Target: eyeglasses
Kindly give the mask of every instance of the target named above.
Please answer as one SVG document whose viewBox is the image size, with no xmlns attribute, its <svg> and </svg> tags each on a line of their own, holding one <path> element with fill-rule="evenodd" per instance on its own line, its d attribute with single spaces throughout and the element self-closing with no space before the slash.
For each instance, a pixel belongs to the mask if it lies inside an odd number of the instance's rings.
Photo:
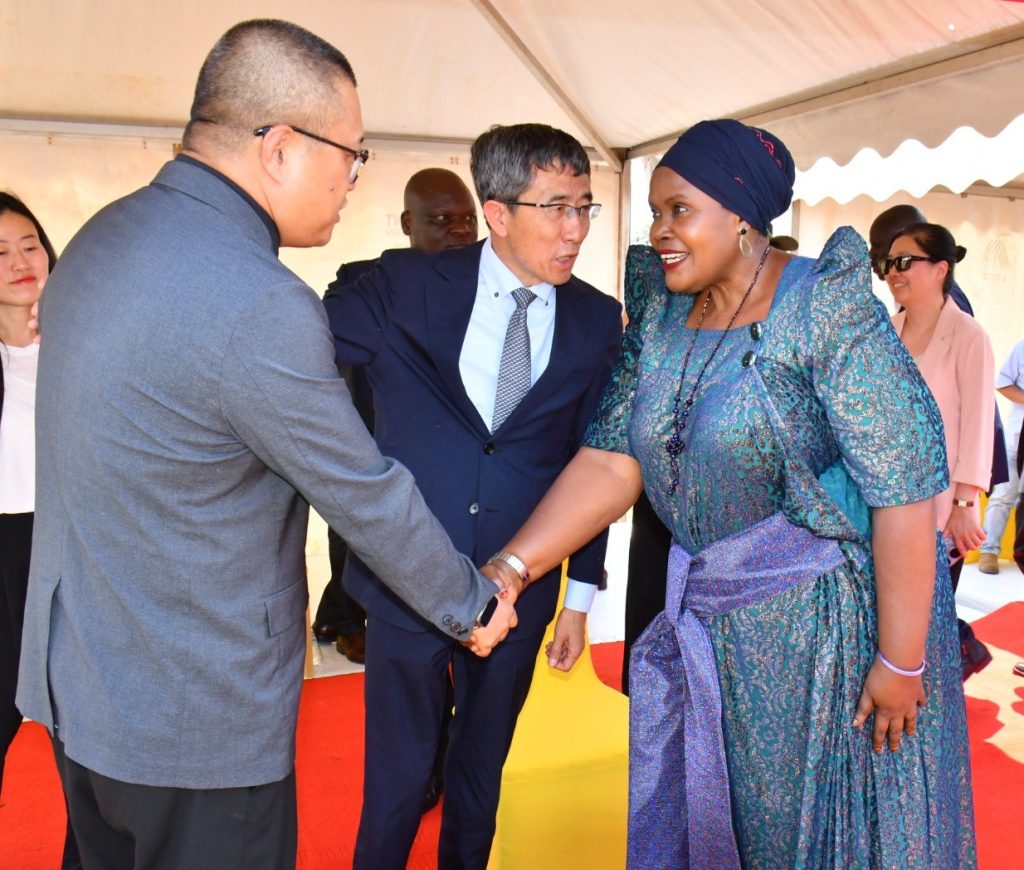
<svg viewBox="0 0 1024 870">
<path fill-rule="evenodd" d="M 305 130 L 294 125 L 284 124 L 297 133 L 321 143 L 329 145 L 341 150 L 353 156 L 353 162 L 348 174 L 348 182 L 353 185 L 358 178 L 364 165 L 368 162 L 370 155 L 368 150 L 358 150 Z M 266 135 L 273 127 L 279 125 L 269 124 L 255 129 L 252 134 L 258 137 Z"/>
<path fill-rule="evenodd" d="M 902 273 L 908 271 L 914 262 L 918 261 L 933 262 L 938 262 L 935 258 L 913 255 L 903 255 L 897 257 L 885 258 L 878 261 L 877 266 L 879 274 L 884 278 L 891 270 L 895 266 L 898 272 Z"/>
<path fill-rule="evenodd" d="M 457 224 L 462 224 L 469 228 L 473 228 L 477 226 L 477 217 L 475 214 L 457 215 L 445 213 L 441 214 L 428 216 L 425 220 L 430 225 L 443 229 L 447 229 L 452 227 Z"/>
<path fill-rule="evenodd" d="M 580 206 L 574 206 L 563 203 L 536 203 L 516 201 L 500 201 L 506 206 L 526 206 L 541 209 L 544 216 L 553 221 L 565 221 L 574 215 L 582 221 L 589 221 L 599 216 L 602 206 L 597 203 L 593 203 Z"/>
</svg>

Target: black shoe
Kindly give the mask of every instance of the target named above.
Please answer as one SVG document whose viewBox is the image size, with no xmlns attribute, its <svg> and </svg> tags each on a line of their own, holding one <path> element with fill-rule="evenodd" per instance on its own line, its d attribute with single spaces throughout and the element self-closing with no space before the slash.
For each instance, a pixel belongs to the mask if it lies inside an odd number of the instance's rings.
<svg viewBox="0 0 1024 870">
<path fill-rule="evenodd" d="M 312 630 L 316 638 L 320 641 L 331 642 L 335 641 L 338 635 L 337 628 L 333 625 L 317 622 L 312 623 Z"/>
<path fill-rule="evenodd" d="M 444 786 L 443 779 L 436 774 L 432 774 L 429 781 L 423 805 L 422 812 L 425 813 L 434 808 L 439 802 L 444 790 Z"/>
<path fill-rule="evenodd" d="M 970 676 L 983 670 L 992 660 L 992 655 L 984 645 L 972 634 L 961 641 L 961 649 L 962 677 L 965 682 Z"/>
<path fill-rule="evenodd" d="M 365 664 L 365 654 L 366 636 L 365 631 L 350 635 L 337 634 L 336 649 L 349 660 L 354 663 L 361 664 Z"/>
</svg>

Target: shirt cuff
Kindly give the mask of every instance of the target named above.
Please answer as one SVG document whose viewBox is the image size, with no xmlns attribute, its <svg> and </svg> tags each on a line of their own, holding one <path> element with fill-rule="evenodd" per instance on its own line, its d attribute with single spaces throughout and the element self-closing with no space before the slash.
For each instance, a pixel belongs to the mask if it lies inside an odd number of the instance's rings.
<svg viewBox="0 0 1024 870">
<path fill-rule="evenodd" d="M 564 608 L 584 613 L 589 613 L 597 591 L 597 584 L 584 582 L 568 578 L 567 586 L 563 604 Z"/>
</svg>

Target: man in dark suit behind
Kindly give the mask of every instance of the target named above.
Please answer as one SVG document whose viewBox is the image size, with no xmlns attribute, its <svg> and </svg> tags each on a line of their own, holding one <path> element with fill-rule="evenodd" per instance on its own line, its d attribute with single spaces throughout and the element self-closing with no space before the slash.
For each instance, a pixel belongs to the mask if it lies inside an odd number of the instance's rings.
<svg viewBox="0 0 1024 870">
<path fill-rule="evenodd" d="M 407 182 L 404 193 L 404 209 L 400 218 L 401 227 L 413 248 L 430 253 L 464 246 L 477 240 L 477 212 L 469 189 L 457 174 L 444 168 L 427 168 L 414 173 Z M 343 589 L 342 576 L 347 550 L 344 540 L 329 528 L 328 540 L 331 577 L 323 592 L 312 629 L 319 640 L 335 641 L 338 652 L 357 664 L 365 661 L 365 610 Z M 355 406 L 369 431 L 373 433 L 373 397 L 363 366 L 346 366 L 341 371 L 349 386 Z M 378 260 L 363 260 L 342 264 L 331 287 L 342 287 L 353 282 L 371 269 Z M 436 796 L 427 802 L 436 803 Z"/>
<path fill-rule="evenodd" d="M 573 266 L 595 213 L 587 154 L 571 136 L 540 124 L 492 128 L 472 146 L 472 176 L 492 234 L 485 242 L 431 256 L 415 251 L 386 252 L 374 270 L 354 285 L 324 297 L 340 363 L 366 365 L 374 392 L 377 443 L 407 464 L 454 542 L 483 563 L 518 529 L 578 447 L 622 342 L 620 305 L 572 275 Z M 445 771 L 445 796 L 439 852 L 440 868 L 484 868 L 491 848 L 501 773 L 546 625 L 554 614 L 559 586 L 558 570 L 540 579 L 516 602 L 520 625 L 482 668 L 460 644 L 451 642 L 399 601 L 363 563 L 350 557 L 345 584 L 368 611 L 366 690 L 366 778 L 355 865 L 370 870 L 405 867 L 439 735 L 449 666 L 453 668 L 456 702 Z M 559 617 L 549 661 L 567 670 L 582 651 L 585 613 L 602 574 L 606 539 L 604 534 L 569 559 L 570 591 Z"/>
</svg>

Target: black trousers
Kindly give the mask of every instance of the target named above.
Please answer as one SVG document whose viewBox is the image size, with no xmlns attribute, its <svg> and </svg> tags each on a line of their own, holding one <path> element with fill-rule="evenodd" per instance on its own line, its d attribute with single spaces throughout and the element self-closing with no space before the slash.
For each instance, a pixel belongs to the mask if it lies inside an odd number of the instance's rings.
<svg viewBox="0 0 1024 870">
<path fill-rule="evenodd" d="M 361 633 L 365 630 L 366 614 L 362 607 L 347 593 L 342 584 L 343 571 L 348 549 L 344 540 L 332 530 L 328 529 L 329 558 L 331 567 L 331 577 L 323 592 L 315 617 L 317 623 L 336 627 L 339 634 L 349 636 Z"/>
<path fill-rule="evenodd" d="M 294 771 L 278 782 L 252 787 L 213 789 L 189 789 L 147 786 L 118 781 L 89 770 L 65 756 L 62 742 L 54 738 L 54 752 L 84 870 L 280 870 L 295 868 L 297 848 L 296 792 Z"/>
<path fill-rule="evenodd" d="M 438 857 L 439 870 L 485 870 L 494 834 L 502 771 L 512 740 L 516 723 L 529 689 L 544 629 L 501 643 L 487 659 L 481 659 L 437 631 L 409 632 L 371 616 L 368 622 L 365 685 L 366 708 L 364 801 L 356 843 L 354 867 L 358 870 L 404 870 L 419 825 L 425 790 L 435 762 L 437 744 L 444 724 L 449 668 L 454 671 L 455 707 L 444 773 L 445 789 Z"/>
<path fill-rule="evenodd" d="M 646 495 L 642 493 L 634 507 L 628 564 L 625 609 L 625 624 L 622 689 L 625 694 L 629 694 L 629 668 L 631 647 L 658 613 L 665 608 L 667 564 L 671 542 L 671 534 L 654 511 Z"/>
<path fill-rule="evenodd" d="M 3 782 L 4 763 L 7 751 L 22 722 L 22 716 L 15 703 L 15 699 L 28 578 L 34 514 L 30 513 L 16 514 L 0 514 L 0 789 Z"/>
</svg>

